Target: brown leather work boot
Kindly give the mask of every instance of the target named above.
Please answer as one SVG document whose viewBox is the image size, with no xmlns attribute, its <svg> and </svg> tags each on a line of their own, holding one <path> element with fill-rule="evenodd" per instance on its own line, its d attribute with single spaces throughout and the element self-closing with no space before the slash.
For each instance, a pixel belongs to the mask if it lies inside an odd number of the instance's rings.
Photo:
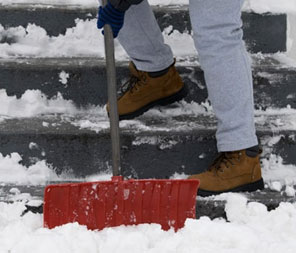
<svg viewBox="0 0 296 253">
<path fill-rule="evenodd" d="M 261 152 L 259 150 L 258 146 L 249 149 L 231 152 L 221 152 L 210 167 L 209 170 L 203 173 L 190 176 L 189 179 L 200 179 L 200 187 L 198 191 L 198 195 L 203 196 L 208 196 L 228 192 L 254 191 L 264 189 L 264 183 L 261 174 L 261 169 L 259 157 Z"/>
<path fill-rule="evenodd" d="M 131 76 L 129 81 L 123 85 L 122 90 L 122 95 L 118 99 L 118 108 L 119 120 L 132 119 L 142 114 L 151 108 L 157 105 L 166 105 L 180 100 L 184 98 L 187 94 L 187 90 L 185 86 L 174 65 L 174 64 L 167 69 L 166 73 L 162 75 L 157 77 L 153 77 L 147 72 L 137 70 L 134 64 L 131 62 L 129 65 Z M 109 107 L 107 104 L 107 110 L 109 113 Z"/>
</svg>

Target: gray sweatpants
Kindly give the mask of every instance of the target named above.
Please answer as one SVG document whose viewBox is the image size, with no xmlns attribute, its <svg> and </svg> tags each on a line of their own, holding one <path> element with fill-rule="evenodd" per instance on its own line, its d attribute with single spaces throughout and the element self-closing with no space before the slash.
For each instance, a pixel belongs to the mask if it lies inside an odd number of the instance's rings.
<svg viewBox="0 0 296 253">
<path fill-rule="evenodd" d="M 242 37 L 241 8 L 244 0 L 190 0 L 190 14 L 194 35 L 194 39 L 195 45 L 199 53 L 199 57 L 201 66 L 204 71 L 209 97 L 218 121 L 218 126 L 216 135 L 218 152 L 233 151 L 247 148 L 258 144 L 255 132 L 254 117 L 253 86 L 250 64 L 249 60 Z M 148 71 L 158 71 L 166 68 L 173 63 L 173 55 L 169 46 L 165 44 L 162 34 L 147 0 L 144 0 L 141 4 L 132 6 L 126 13 L 124 26 L 120 32 L 118 38 L 122 46 L 124 47 L 131 59 L 139 70 Z"/>
</svg>

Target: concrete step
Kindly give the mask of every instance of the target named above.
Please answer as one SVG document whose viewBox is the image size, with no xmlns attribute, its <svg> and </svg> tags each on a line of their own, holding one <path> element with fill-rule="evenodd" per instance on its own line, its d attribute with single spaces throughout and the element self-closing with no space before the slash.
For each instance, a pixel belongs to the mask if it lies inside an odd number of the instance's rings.
<svg viewBox="0 0 296 253">
<path fill-rule="evenodd" d="M 75 26 L 75 19 L 79 18 L 83 20 L 96 18 L 97 13 L 96 9 L 81 8 L 73 6 L 44 6 L 36 5 L 0 6 L 0 24 L 5 27 L 15 27 L 20 25 L 26 27 L 29 23 L 33 23 L 44 28 L 50 36 L 55 36 L 65 33 L 66 29 Z M 285 14 L 259 14 L 244 12 L 242 16 L 243 21 L 244 37 L 249 51 L 255 53 L 259 52 L 266 53 L 274 53 L 280 51 L 286 51 L 286 47 L 287 37 L 286 33 L 287 29 L 287 18 Z M 191 32 L 191 26 L 188 11 L 188 6 L 172 6 L 168 7 L 154 7 L 154 12 L 158 22 L 162 30 L 170 25 L 175 29 L 181 32 Z M 14 43 L 14 38 L 3 36 L 2 42 Z"/>
<path fill-rule="evenodd" d="M 190 174 L 205 171 L 216 155 L 216 143 L 215 138 L 216 122 L 214 116 L 209 113 L 199 114 L 173 113 L 179 110 L 182 105 L 176 104 L 161 111 L 155 110 L 148 112 L 136 120 L 121 122 L 121 137 L 122 171 L 125 176 L 132 176 L 136 178 L 167 178 L 176 173 Z M 82 177 L 108 171 L 110 172 L 111 156 L 110 138 L 108 128 L 108 120 L 106 115 L 84 115 L 68 116 L 63 115 L 41 116 L 36 118 L 6 119 L 0 125 L 0 153 L 6 155 L 17 151 L 23 158 L 23 163 L 27 165 L 33 164 L 38 160 L 45 160 L 54 167 L 57 173 L 67 172 L 77 177 Z M 295 112 L 288 114 L 275 114 L 268 115 L 264 113 L 256 115 L 257 132 L 264 150 L 261 158 L 268 158 L 272 153 L 281 156 L 285 164 L 296 164 Z"/>
<path fill-rule="evenodd" d="M 28 212 L 39 213 L 43 213 L 43 206 L 42 202 L 43 200 L 44 186 L 37 186 L 15 185 L 0 185 L 0 202 L 27 201 L 27 208 L 24 212 L 24 214 Z M 274 209 L 278 207 L 280 203 L 285 202 L 291 203 L 295 203 L 296 197 L 288 197 L 285 193 L 272 191 L 268 189 L 251 193 L 242 193 L 248 200 L 248 202 L 255 202 L 260 203 L 266 206 L 269 211 Z M 221 197 L 217 198 L 211 197 L 204 198 L 200 197 L 197 197 L 196 208 L 196 217 L 199 218 L 203 216 L 207 216 L 212 219 L 217 218 L 226 218 L 225 207 L 226 201 Z M 19 194 L 15 194 L 16 191 L 19 191 Z"/>
<path fill-rule="evenodd" d="M 85 106 L 89 104 L 98 105 L 104 105 L 107 100 L 107 89 L 105 67 L 105 62 L 103 59 L 87 58 L 50 58 L 38 59 L 33 58 L 29 59 L 0 59 L 0 89 L 6 89 L 8 95 L 15 95 L 19 97 L 28 89 L 39 89 L 50 98 L 56 95 L 59 91 L 65 99 L 73 100 L 76 105 L 81 106 Z M 282 64 L 270 57 L 263 57 L 263 58 L 256 56 L 253 60 L 253 69 L 255 101 L 256 108 L 276 107 L 281 108 L 289 105 L 293 108 L 296 108 L 296 69 L 284 66 Z M 184 81 L 188 86 L 190 91 L 185 101 L 194 101 L 198 103 L 206 101 L 207 97 L 207 90 L 205 84 L 202 70 L 197 65 L 197 61 L 178 61 L 177 67 Z M 129 74 L 127 62 L 117 62 L 117 76 L 119 85 L 127 80 Z M 60 82 L 60 73 L 64 71 L 70 75 L 66 84 Z"/>
</svg>

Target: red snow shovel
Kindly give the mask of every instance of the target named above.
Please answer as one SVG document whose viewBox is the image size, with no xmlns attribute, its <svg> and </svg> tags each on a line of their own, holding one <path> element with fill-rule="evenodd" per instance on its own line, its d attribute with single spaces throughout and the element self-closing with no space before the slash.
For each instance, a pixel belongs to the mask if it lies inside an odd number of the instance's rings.
<svg viewBox="0 0 296 253">
<path fill-rule="evenodd" d="M 111 227 L 123 225 L 135 225 L 145 223 L 159 223 L 164 230 L 168 230 L 172 227 L 176 230 L 183 227 L 184 223 L 187 218 L 195 218 L 195 210 L 197 190 L 199 185 L 199 180 L 124 180 L 120 173 L 119 118 L 118 120 L 116 89 L 116 78 L 114 52 L 114 44 L 112 31 L 110 25 L 105 25 L 104 29 L 108 87 L 108 97 L 110 105 L 110 122 L 112 149 L 113 171 L 113 176 L 111 181 L 107 181 L 50 185 L 46 187 L 44 197 L 44 226 L 48 228 L 53 228 L 68 223 L 77 222 L 82 225 L 86 225 L 88 229 L 102 229 L 106 227 Z"/>
</svg>

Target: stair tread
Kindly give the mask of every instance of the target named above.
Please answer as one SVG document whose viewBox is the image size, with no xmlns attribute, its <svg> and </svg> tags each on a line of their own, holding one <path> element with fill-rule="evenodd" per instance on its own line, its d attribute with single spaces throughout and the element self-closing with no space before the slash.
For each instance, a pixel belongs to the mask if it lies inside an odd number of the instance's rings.
<svg viewBox="0 0 296 253">
<path fill-rule="evenodd" d="M 121 133 L 126 134 L 132 134 L 137 133 L 141 135 L 152 133 L 153 134 L 165 134 L 169 135 L 176 134 L 200 132 L 213 132 L 216 128 L 216 120 L 214 116 L 211 112 L 205 112 L 206 108 L 196 104 L 193 107 L 186 103 L 184 108 L 183 102 L 173 104 L 169 106 L 153 109 L 136 119 L 121 122 Z M 83 112 L 76 115 L 62 114 L 37 116 L 29 118 L 14 118 L 4 117 L 0 123 L 0 133 L 3 134 L 57 134 L 61 135 L 78 134 L 96 134 L 96 132 L 107 133 L 109 121 L 104 109 L 100 109 L 100 113 L 96 114 L 89 114 Z M 257 111 L 255 117 L 257 132 L 292 132 L 296 131 L 296 111 L 291 109 L 281 110 L 275 110 L 269 113 Z M 199 110 L 204 110 L 204 112 L 194 112 L 195 107 Z"/>
<path fill-rule="evenodd" d="M 70 181 L 61 181 L 59 182 L 47 182 L 46 185 L 32 185 L 13 184 L 9 183 L 10 184 L 4 184 L 0 182 L 0 201 L 4 202 L 11 201 L 16 194 L 10 191 L 15 188 L 19 190 L 22 193 L 29 193 L 33 197 L 41 199 L 44 195 L 44 190 L 47 184 L 58 184 L 69 183 Z M 252 201 L 264 203 L 269 203 L 292 202 L 296 202 L 296 196 L 288 196 L 282 191 L 280 192 L 271 190 L 267 188 L 260 191 L 250 192 L 246 192 L 238 193 L 247 197 L 249 201 Z M 227 195 L 221 194 L 216 196 L 202 197 L 198 196 L 197 199 L 198 201 L 207 202 L 211 201 L 222 204 L 225 203 Z M 72 183 L 86 182 L 84 181 L 71 181 Z"/>
<path fill-rule="evenodd" d="M 105 66 L 105 59 L 100 57 L 85 57 L 84 56 L 80 57 L 22 57 L 0 58 L 0 66 L 10 68 L 28 67 L 32 66 L 37 67 L 65 67 L 70 68 L 73 66 L 88 67 L 101 66 L 101 65 Z M 268 54 L 264 55 L 260 54 L 251 54 L 253 68 L 268 69 L 276 69 L 281 70 L 285 69 L 292 70 L 296 70 L 296 65 L 290 65 L 283 60 L 279 59 L 278 54 Z M 177 57 L 176 66 L 199 67 L 199 61 L 198 57 Z M 124 60 L 117 60 L 115 64 L 119 67 L 128 65 L 129 61 L 128 59 Z M 284 55 L 280 55 L 280 57 L 284 58 Z"/>
</svg>

